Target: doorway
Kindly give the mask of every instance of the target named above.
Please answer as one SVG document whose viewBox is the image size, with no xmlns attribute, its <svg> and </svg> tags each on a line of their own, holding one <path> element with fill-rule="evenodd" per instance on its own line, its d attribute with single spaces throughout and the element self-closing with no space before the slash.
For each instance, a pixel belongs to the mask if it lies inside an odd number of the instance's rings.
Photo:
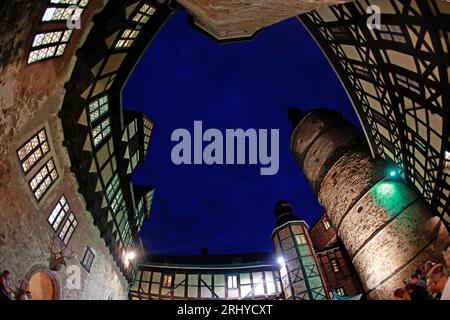
<svg viewBox="0 0 450 320">
<path fill-rule="evenodd" d="M 59 300 L 59 286 L 57 280 L 48 268 L 41 266 L 36 266 L 31 269 L 28 273 L 25 280 L 27 284 L 28 290 L 31 292 L 33 300 Z"/>
</svg>

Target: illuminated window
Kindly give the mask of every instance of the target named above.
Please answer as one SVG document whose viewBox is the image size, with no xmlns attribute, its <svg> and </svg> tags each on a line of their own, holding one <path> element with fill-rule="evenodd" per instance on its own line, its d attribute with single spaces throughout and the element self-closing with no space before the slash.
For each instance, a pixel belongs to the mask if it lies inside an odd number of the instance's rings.
<svg viewBox="0 0 450 320">
<path fill-rule="evenodd" d="M 151 136 L 153 129 L 154 126 L 152 122 L 150 121 L 145 117 L 144 118 L 144 155 L 146 155 L 150 141 Z"/>
<path fill-rule="evenodd" d="M 157 10 L 153 7 L 147 4 L 144 4 L 139 10 L 139 12 L 134 16 L 133 21 L 139 24 L 145 24 L 149 21 L 151 17 L 156 11 Z"/>
<path fill-rule="evenodd" d="M 120 208 L 123 204 L 123 195 L 122 190 L 119 190 L 115 195 L 111 203 L 111 206 L 114 212 L 116 213 Z"/>
<path fill-rule="evenodd" d="M 46 10 L 42 19 L 43 22 L 54 21 L 65 21 L 69 20 L 76 21 L 80 19 L 83 12 L 90 0 L 50 0 L 50 4 Z"/>
<path fill-rule="evenodd" d="M 86 271 L 89 272 L 90 272 L 93 262 L 95 255 L 92 249 L 88 246 L 86 250 L 82 262 L 81 260 L 81 264 Z"/>
<path fill-rule="evenodd" d="M 336 292 L 339 294 L 337 295 L 344 296 L 346 295 L 345 289 L 342 287 L 338 288 L 337 287 Z"/>
<path fill-rule="evenodd" d="M 420 94 L 420 87 L 418 82 L 412 79 L 399 74 L 396 74 L 396 79 L 397 77 L 398 84 L 416 93 L 416 94 Z"/>
<path fill-rule="evenodd" d="M 171 275 L 167 275 L 167 274 L 163 276 L 163 288 L 172 288 L 173 282 L 173 276 Z"/>
<path fill-rule="evenodd" d="M 400 26 L 396 25 L 385 25 L 383 24 L 379 27 L 381 27 L 379 31 L 381 38 L 385 40 L 393 41 L 401 43 L 406 43 L 406 41 L 401 29 Z"/>
<path fill-rule="evenodd" d="M 28 59 L 28 63 L 32 63 L 54 57 L 62 56 L 64 54 L 67 44 L 69 41 L 72 34 L 72 30 L 66 30 L 64 31 L 57 31 L 37 34 L 34 39 L 31 51 Z"/>
<path fill-rule="evenodd" d="M 20 162 L 23 169 L 26 174 L 45 154 L 47 154 L 50 150 L 45 129 L 42 129 L 41 131 L 30 139 L 17 151 Z"/>
<path fill-rule="evenodd" d="M 109 183 L 106 189 L 107 196 L 110 201 L 112 200 L 117 191 L 119 187 L 119 183 L 120 183 L 118 174 L 115 174 L 115 175 L 111 181 Z"/>
<path fill-rule="evenodd" d="M 450 153 L 449 151 L 445 151 L 444 160 L 444 172 L 445 174 L 450 175 Z"/>
<path fill-rule="evenodd" d="M 111 128 L 110 121 L 109 117 L 103 121 L 92 130 L 92 132 L 94 140 L 94 145 L 97 146 L 111 133 Z"/>
<path fill-rule="evenodd" d="M 324 217 L 322 220 L 323 225 L 326 231 L 327 230 L 331 227 L 331 226 L 327 218 L 328 217 Z"/>
<path fill-rule="evenodd" d="M 299 245 L 307 244 L 307 240 L 305 236 L 306 235 L 300 234 L 299 235 L 295 235 L 295 238 L 298 246 Z"/>
<path fill-rule="evenodd" d="M 140 32 L 139 30 L 130 29 L 126 29 L 122 34 L 120 38 L 115 47 L 117 49 L 129 48 L 133 45 L 135 40 L 139 36 Z"/>
<path fill-rule="evenodd" d="M 39 201 L 48 190 L 53 184 L 57 180 L 58 176 L 53 159 L 50 159 L 36 174 L 29 183 L 30 186 L 36 199 Z"/>
<path fill-rule="evenodd" d="M 338 263 L 336 259 L 333 259 L 330 261 L 334 272 L 336 273 L 340 271 L 340 269 Z"/>
<path fill-rule="evenodd" d="M 237 275 L 229 275 L 231 276 L 227 276 L 228 289 L 236 289 L 238 288 Z"/>
<path fill-rule="evenodd" d="M 70 213 L 70 214 L 59 234 L 59 238 L 67 245 L 72 237 L 73 233 L 76 228 L 78 224 L 78 222 L 73 213 Z"/>
<path fill-rule="evenodd" d="M 58 202 L 52 211 L 48 219 L 48 221 L 54 230 L 56 232 L 64 219 L 70 212 L 71 209 L 64 195 L 63 195 Z"/>
<path fill-rule="evenodd" d="M 89 104 L 89 110 L 91 123 L 95 122 L 98 119 L 103 115 L 109 111 L 109 105 L 108 96 L 105 95 L 95 100 Z"/>
</svg>

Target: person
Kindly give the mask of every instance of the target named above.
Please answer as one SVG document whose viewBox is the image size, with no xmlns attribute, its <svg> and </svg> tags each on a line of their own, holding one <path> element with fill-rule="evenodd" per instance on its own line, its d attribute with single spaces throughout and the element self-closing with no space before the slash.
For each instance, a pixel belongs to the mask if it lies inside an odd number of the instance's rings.
<svg viewBox="0 0 450 320">
<path fill-rule="evenodd" d="M 428 291 L 432 294 L 440 294 L 440 300 L 450 300 L 450 282 L 447 273 L 446 269 L 443 264 L 437 264 L 428 272 L 427 277 Z"/>
<path fill-rule="evenodd" d="M 449 244 L 444 248 L 443 252 L 443 256 L 448 268 L 450 268 L 450 244 Z"/>
<path fill-rule="evenodd" d="M 409 294 L 405 288 L 399 288 L 395 290 L 393 296 L 394 294 L 394 300 L 411 300 L 411 298 Z"/>
<path fill-rule="evenodd" d="M 427 289 L 427 285 L 425 281 L 421 279 L 421 276 L 417 271 L 411 275 L 409 283 L 415 286 L 417 285 L 418 286 L 422 288 L 426 291 Z"/>
<path fill-rule="evenodd" d="M 410 283 L 408 283 L 405 288 L 405 289 L 408 293 L 411 299 L 412 300 L 421 301 L 425 300 L 429 300 L 429 296 L 427 290 L 420 286 Z"/>
<path fill-rule="evenodd" d="M 14 295 L 14 293 L 12 289 L 11 288 L 10 282 L 11 280 L 11 275 L 9 271 L 5 269 L 0 277 L 0 288 L 4 294 L 8 296 L 9 297 L 13 297 Z"/>
<path fill-rule="evenodd" d="M 417 273 L 419 276 L 420 280 L 423 280 L 426 286 L 426 273 L 425 276 L 420 268 L 419 268 L 414 272 Z"/>
</svg>

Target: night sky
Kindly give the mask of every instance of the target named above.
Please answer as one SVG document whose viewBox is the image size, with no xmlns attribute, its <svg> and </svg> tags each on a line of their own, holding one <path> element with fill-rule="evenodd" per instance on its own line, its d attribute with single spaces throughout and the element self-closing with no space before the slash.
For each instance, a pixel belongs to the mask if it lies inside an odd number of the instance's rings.
<svg viewBox="0 0 450 320">
<path fill-rule="evenodd" d="M 350 102 L 336 75 L 319 48 L 300 22 L 294 18 L 264 29 L 253 41 L 219 45 L 191 27 L 186 12 L 178 11 L 167 23 L 150 46 L 130 78 L 123 93 L 125 110 L 144 111 L 156 124 L 147 159 L 137 170 L 132 182 L 156 186 L 156 191 L 151 216 L 144 225 L 141 235 L 145 245 L 153 254 L 162 255 L 200 254 L 200 248 L 207 247 L 210 253 L 238 253 L 273 250 L 273 244 L 270 237 L 275 221 L 273 210 L 278 197 L 291 202 L 297 215 L 312 227 L 323 211 L 290 152 L 291 125 L 287 116 L 287 106 L 295 106 L 307 110 L 322 107 L 340 110 L 353 124 L 359 124 Z M 224 133 L 226 128 L 280 129 L 280 168 L 277 175 L 263 176 L 259 175 L 260 165 L 174 165 L 171 160 L 171 150 L 177 144 L 171 141 L 171 133 L 178 128 L 186 128 L 193 134 L 193 120 L 203 120 L 203 129 L 218 128 Z"/>
</svg>

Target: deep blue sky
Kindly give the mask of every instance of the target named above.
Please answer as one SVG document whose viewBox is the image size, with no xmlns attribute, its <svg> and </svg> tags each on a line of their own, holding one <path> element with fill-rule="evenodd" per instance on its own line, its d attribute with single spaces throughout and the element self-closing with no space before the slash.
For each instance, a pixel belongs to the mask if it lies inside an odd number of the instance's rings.
<svg viewBox="0 0 450 320">
<path fill-rule="evenodd" d="M 291 19 L 265 29 L 253 41 L 218 45 L 191 27 L 185 11 L 178 11 L 168 22 L 150 46 L 130 78 L 123 95 L 125 109 L 143 111 L 157 123 L 146 162 L 137 169 L 133 182 L 156 186 L 152 212 L 141 233 L 145 245 L 153 254 L 170 255 L 199 254 L 201 247 L 207 247 L 211 253 L 233 253 L 272 250 L 273 244 L 270 237 L 275 221 L 273 210 L 279 195 L 293 204 L 296 214 L 312 226 L 323 212 L 290 152 L 289 146 L 291 129 L 286 110 L 288 106 L 296 106 L 306 110 L 321 107 L 337 109 L 356 125 L 357 119 L 345 92 L 331 67 L 317 45 L 297 19 Z M 249 128 L 280 129 L 280 170 L 276 176 L 259 176 L 259 165 L 187 165 L 177 166 L 171 163 L 171 150 L 176 143 L 171 141 L 171 133 L 178 128 L 186 128 L 193 132 L 193 120 L 202 120 L 204 129 Z"/>
</svg>

